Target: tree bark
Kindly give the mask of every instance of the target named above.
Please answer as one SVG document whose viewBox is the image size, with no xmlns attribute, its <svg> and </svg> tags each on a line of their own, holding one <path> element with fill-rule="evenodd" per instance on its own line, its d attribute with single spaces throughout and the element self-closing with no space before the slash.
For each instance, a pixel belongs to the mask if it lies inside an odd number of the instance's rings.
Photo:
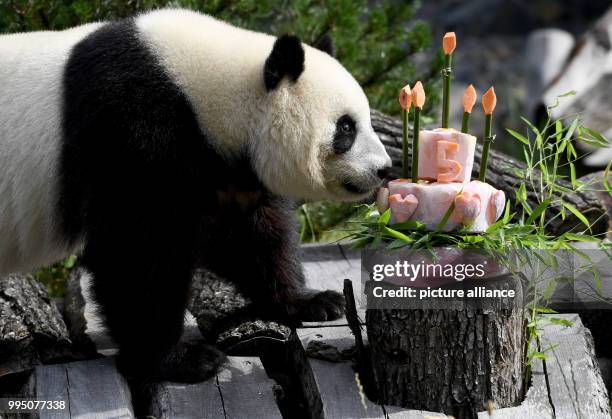
<svg viewBox="0 0 612 419">
<path fill-rule="evenodd" d="M 517 172 L 517 169 L 524 169 L 525 165 L 498 151 L 490 150 L 487 174 L 487 183 L 505 192 L 507 199 L 512 200 L 516 197 L 515 193 L 523 179 Z M 379 136 L 392 160 L 394 168 L 388 179 L 399 178 L 401 173 L 402 151 L 402 122 L 373 109 L 371 115 L 373 128 Z M 593 193 L 587 192 L 578 192 L 564 198 L 582 212 L 592 225 L 593 234 L 607 233 L 609 220 L 606 212 L 601 203 Z M 582 224 L 577 218 L 571 214 L 563 221 L 559 216 L 549 224 L 549 233 L 554 234 L 560 234 Z M 476 148 L 472 179 L 477 179 L 480 166 L 482 147 L 479 142 Z M 538 204 L 534 195 L 528 193 L 528 200 L 533 209 Z M 560 209 L 554 207 L 552 211 L 548 212 L 548 219 L 552 218 Z M 563 186 L 572 187 L 566 182 L 560 181 Z"/>
<path fill-rule="evenodd" d="M 71 353 L 69 335 L 61 315 L 42 284 L 30 276 L 11 275 L 0 280 L 0 376 L 23 371 L 30 369 L 34 365 L 68 357 Z"/>
<path fill-rule="evenodd" d="M 517 405 L 522 400 L 523 354 L 523 301 L 520 281 L 511 275 L 487 279 L 487 289 L 515 289 L 516 298 L 486 299 L 478 306 L 450 300 L 446 309 L 367 309 L 366 321 L 373 373 L 380 403 L 449 414 L 459 419 L 476 418 L 478 412 L 486 410 L 489 399 L 499 408 Z"/>
</svg>

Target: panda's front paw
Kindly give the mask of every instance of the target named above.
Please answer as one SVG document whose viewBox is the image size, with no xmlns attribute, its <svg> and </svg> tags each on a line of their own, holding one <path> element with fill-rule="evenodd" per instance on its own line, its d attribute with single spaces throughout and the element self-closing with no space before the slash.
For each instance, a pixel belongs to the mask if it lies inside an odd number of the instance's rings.
<svg viewBox="0 0 612 419">
<path fill-rule="evenodd" d="M 324 291 L 310 290 L 306 293 L 297 301 L 296 308 L 298 312 L 299 319 L 303 321 L 329 321 L 337 319 L 344 315 L 345 309 L 345 300 L 343 295 L 335 291 L 328 290 Z"/>
<path fill-rule="evenodd" d="M 214 347 L 206 344 L 202 341 L 196 342 L 179 342 L 163 362 L 160 373 L 160 378 L 163 380 L 187 383 L 192 383 L 204 381 L 213 376 L 219 368 L 226 360 L 225 354 Z"/>
</svg>

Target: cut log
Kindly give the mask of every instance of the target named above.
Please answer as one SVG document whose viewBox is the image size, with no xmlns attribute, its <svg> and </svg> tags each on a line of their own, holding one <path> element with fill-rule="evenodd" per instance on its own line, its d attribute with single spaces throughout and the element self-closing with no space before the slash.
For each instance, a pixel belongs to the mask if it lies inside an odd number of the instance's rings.
<svg viewBox="0 0 612 419">
<path fill-rule="evenodd" d="M 520 403 L 522 393 L 523 317 L 523 300 L 520 280 L 510 275 L 487 279 L 486 284 L 488 289 L 515 290 L 515 298 L 496 298 L 482 299 L 480 304 L 467 304 L 461 300 L 445 302 L 446 308 L 410 308 L 410 298 L 406 302 L 406 309 L 367 309 L 366 321 L 373 373 L 380 401 L 384 403 L 408 408 L 442 412 L 460 418 L 472 418 L 485 409 L 489 400 L 501 407 L 512 406 Z M 422 307 L 420 300 L 415 300 L 415 307 Z"/>
<path fill-rule="evenodd" d="M 69 334 L 59 311 L 50 298 L 45 288 L 41 283 L 30 276 L 11 275 L 0 281 L 0 376 L 27 370 L 40 363 L 67 358 L 71 355 Z"/>
<path fill-rule="evenodd" d="M 523 179 L 516 171 L 525 167 L 523 163 L 517 161 L 509 156 L 491 149 L 489 157 L 489 163 L 487 171 L 487 183 L 505 192 L 507 199 L 514 200 L 520 183 Z M 394 168 L 390 174 L 389 179 L 399 178 L 402 165 L 402 122 L 398 119 L 392 118 L 373 109 L 371 115 L 373 128 L 379 136 L 392 160 Z M 593 193 L 581 191 L 566 197 L 567 201 L 581 211 L 592 224 L 593 234 L 606 233 L 608 229 L 608 216 L 601 203 Z M 549 224 L 549 231 L 553 234 L 560 234 L 582 224 L 579 220 L 570 214 L 563 222 L 559 216 Z M 477 178 L 480 168 L 482 146 L 479 141 L 476 149 L 475 160 L 472 172 L 472 179 Z M 533 209 L 538 205 L 534 196 L 528 195 L 528 202 Z M 554 217 L 557 207 L 548 213 L 550 218 Z M 572 188 L 568 183 L 561 180 L 560 184 Z M 411 145 L 409 149 L 411 154 Z"/>
</svg>

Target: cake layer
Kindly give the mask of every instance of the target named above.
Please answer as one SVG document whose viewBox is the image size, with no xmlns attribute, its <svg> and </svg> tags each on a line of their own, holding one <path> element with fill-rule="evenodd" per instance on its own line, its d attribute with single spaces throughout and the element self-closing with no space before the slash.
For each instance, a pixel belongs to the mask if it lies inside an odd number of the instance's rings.
<svg viewBox="0 0 612 419">
<path fill-rule="evenodd" d="M 418 166 L 419 178 L 425 180 L 441 182 L 469 182 L 473 165 L 476 141 L 476 137 L 459 132 L 453 129 L 438 128 L 433 130 L 421 130 L 419 137 L 419 162 Z"/>
<path fill-rule="evenodd" d="M 454 201 L 455 207 L 442 231 L 451 231 L 465 229 L 471 232 L 483 232 L 502 215 L 505 205 L 505 195 L 503 191 L 496 189 L 490 185 L 476 180 L 468 183 L 420 183 L 416 184 L 404 179 L 400 179 L 389 182 L 388 189 L 382 187 L 377 202 L 379 210 L 383 211 L 390 206 L 392 215 L 391 224 L 412 220 L 423 222 L 429 230 L 435 230 Z M 386 206 L 384 198 L 388 196 Z"/>
</svg>

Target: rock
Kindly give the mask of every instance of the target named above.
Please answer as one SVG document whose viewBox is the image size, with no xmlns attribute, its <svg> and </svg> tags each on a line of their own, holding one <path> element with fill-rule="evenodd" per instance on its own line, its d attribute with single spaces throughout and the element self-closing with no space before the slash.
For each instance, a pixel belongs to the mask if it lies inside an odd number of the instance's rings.
<svg viewBox="0 0 612 419">
<path fill-rule="evenodd" d="M 552 116 L 556 118 L 576 113 L 583 113 L 583 124 L 603 133 L 607 137 L 612 137 L 612 8 L 610 8 L 577 43 L 564 65 L 560 67 L 559 74 L 548 87 L 540 99 L 540 103 L 545 106 L 550 106 L 556 103 L 558 96 L 572 90 L 578 92 L 575 96 L 562 99 L 551 111 Z M 594 152 L 583 161 L 587 165 L 595 167 L 604 167 L 612 158 L 612 151 L 608 149 L 595 149 L 582 143 L 577 143 L 583 150 Z"/>
<path fill-rule="evenodd" d="M 204 337 L 215 338 L 220 333 L 238 325 L 249 310 L 250 300 L 239 292 L 234 284 L 205 269 L 198 269 L 193 276 L 191 297 L 188 303 L 188 309 L 196 319 L 200 331 Z"/>
<path fill-rule="evenodd" d="M 40 363 L 65 359 L 71 356 L 71 343 L 66 326 L 59 311 L 49 296 L 44 286 L 30 275 L 10 275 L 0 281 L 0 376 L 25 371 Z"/>
<path fill-rule="evenodd" d="M 532 120 L 536 120 L 536 116 L 537 107 L 541 104 L 540 100 L 545 91 L 559 74 L 570 54 L 575 43 L 573 35 L 568 32 L 558 29 L 543 29 L 532 32 L 528 37 L 525 55 L 526 61 L 526 86 L 529 93 L 526 98 L 526 106 L 527 114 Z"/>
</svg>

